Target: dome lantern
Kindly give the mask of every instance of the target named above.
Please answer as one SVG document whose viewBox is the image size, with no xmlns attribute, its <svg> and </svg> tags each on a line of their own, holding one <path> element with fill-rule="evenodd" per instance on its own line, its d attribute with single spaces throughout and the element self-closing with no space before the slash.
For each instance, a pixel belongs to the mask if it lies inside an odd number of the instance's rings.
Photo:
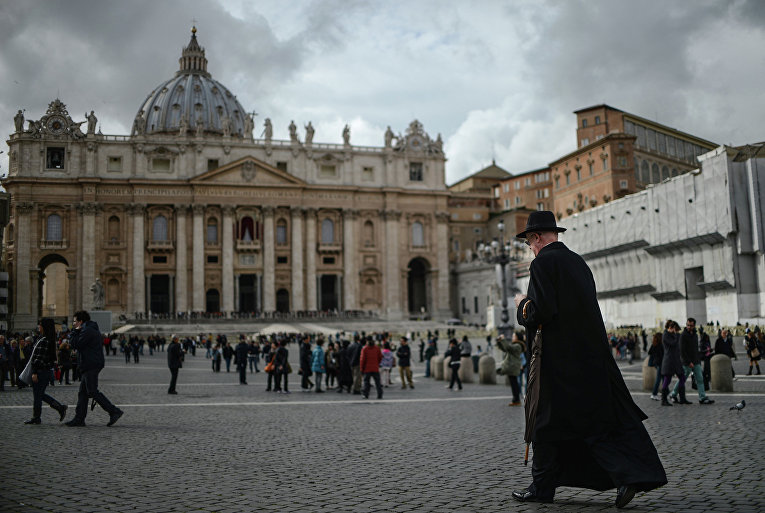
<svg viewBox="0 0 765 513">
<path fill-rule="evenodd" d="M 182 55 L 179 61 L 180 67 L 179 74 L 188 73 L 202 73 L 207 74 L 207 60 L 205 56 L 205 50 L 198 43 L 196 36 L 196 29 L 195 25 L 192 29 L 192 35 L 189 43 L 182 51 Z"/>
</svg>

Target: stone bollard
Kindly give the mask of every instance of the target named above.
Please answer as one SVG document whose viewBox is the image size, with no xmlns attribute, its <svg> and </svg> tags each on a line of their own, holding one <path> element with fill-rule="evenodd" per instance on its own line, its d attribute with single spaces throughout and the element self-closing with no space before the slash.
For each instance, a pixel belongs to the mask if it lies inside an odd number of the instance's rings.
<svg viewBox="0 0 765 513">
<path fill-rule="evenodd" d="M 642 365 L 642 369 L 643 391 L 652 391 L 655 381 L 657 372 L 655 367 L 648 364 L 650 357 L 644 359 Z"/>
<path fill-rule="evenodd" d="M 484 384 L 496 384 L 497 380 L 496 375 L 496 363 L 493 357 L 487 354 L 483 354 L 479 360 L 479 383 Z"/>
<path fill-rule="evenodd" d="M 436 355 L 431 358 L 430 364 L 430 368 L 431 376 L 436 380 L 444 380 L 444 371 L 443 364 L 444 356 Z"/>
<path fill-rule="evenodd" d="M 712 357 L 710 361 L 711 387 L 713 390 L 721 392 L 733 392 L 733 378 L 731 362 L 730 358 L 726 355 L 719 354 Z"/>
<path fill-rule="evenodd" d="M 642 353 L 640 344 L 636 341 L 635 345 L 632 352 L 632 356 L 634 360 L 638 360 L 641 359 Z"/>
<path fill-rule="evenodd" d="M 473 361 L 471 356 L 462 356 L 460 360 L 461 364 L 458 373 L 460 380 L 463 384 L 468 383 L 474 383 L 474 372 Z"/>
<path fill-rule="evenodd" d="M 451 378 L 451 367 L 450 365 L 451 357 L 444 357 L 442 366 L 443 370 L 444 380 L 448 382 L 450 382 Z"/>
</svg>

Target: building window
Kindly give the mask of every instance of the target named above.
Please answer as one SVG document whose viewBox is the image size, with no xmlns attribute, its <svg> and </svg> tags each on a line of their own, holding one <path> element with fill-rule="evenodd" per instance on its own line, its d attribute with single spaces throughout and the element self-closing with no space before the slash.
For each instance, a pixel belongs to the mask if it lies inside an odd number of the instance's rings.
<svg viewBox="0 0 765 513">
<path fill-rule="evenodd" d="M 581 171 L 580 169 L 576 169 L 577 181 L 581 181 Z"/>
<path fill-rule="evenodd" d="M 651 168 L 652 176 L 652 182 L 654 183 L 658 183 L 661 181 L 660 172 L 658 164 L 654 163 L 653 163 Z"/>
<path fill-rule="evenodd" d="M 668 167 L 667 166 L 663 166 L 662 169 L 662 180 L 664 180 L 670 178 L 670 172 Z"/>
<path fill-rule="evenodd" d="M 520 181 L 516 181 L 514 185 L 515 186 L 515 190 L 520 190 L 521 186 L 521 185 Z"/>
<path fill-rule="evenodd" d="M 213 218 L 209 218 L 207 223 L 206 238 L 206 242 L 209 244 L 218 244 L 218 226 L 217 219 Z"/>
<path fill-rule="evenodd" d="M 608 160 L 604 158 L 605 159 L 602 159 L 603 164 L 602 168 L 604 172 L 608 170 Z"/>
<path fill-rule="evenodd" d="M 240 254 L 240 264 L 246 266 L 250 266 L 255 265 L 256 262 L 254 254 Z"/>
<path fill-rule="evenodd" d="M 589 144 L 589 139 L 587 138 L 583 138 L 581 141 L 580 147 L 581 146 L 585 146 Z"/>
<path fill-rule="evenodd" d="M 627 180 L 621 180 L 620 183 L 620 189 L 624 190 L 628 189 L 628 184 Z"/>
<path fill-rule="evenodd" d="M 509 192 L 509 183 L 505 183 L 507 184 L 504 184 L 504 191 L 505 193 Z"/>
<path fill-rule="evenodd" d="M 505 209 L 509 209 L 510 207 L 510 202 L 508 198 L 505 198 L 504 201 L 504 207 Z"/>
<path fill-rule="evenodd" d="M 287 222 L 283 219 L 279 219 L 276 226 L 276 245 L 287 245 Z"/>
<path fill-rule="evenodd" d="M 288 257 L 286 256 L 278 256 L 277 259 L 277 264 L 287 264 L 288 262 Z"/>
<path fill-rule="evenodd" d="M 240 221 L 239 240 L 248 242 L 255 240 L 256 236 L 255 231 L 255 226 L 253 218 L 249 216 L 244 216 Z"/>
<path fill-rule="evenodd" d="M 62 218 L 56 214 L 52 214 L 47 217 L 46 230 L 46 240 L 51 241 L 62 241 Z"/>
<path fill-rule="evenodd" d="M 466 307 L 466 299 L 465 297 L 461 297 L 461 301 L 462 311 L 464 313 L 469 313 Z"/>
<path fill-rule="evenodd" d="M 334 265 L 336 261 L 335 257 L 323 257 L 322 259 L 322 263 L 325 265 Z"/>
<path fill-rule="evenodd" d="M 218 256 L 216 255 L 208 255 L 206 261 L 207 259 L 207 263 L 216 264 L 219 262 Z"/>
<path fill-rule="evenodd" d="M 320 178 L 335 178 L 337 175 L 336 166 L 332 165 L 320 165 Z"/>
<path fill-rule="evenodd" d="M 120 219 L 116 216 L 111 216 L 108 221 L 108 238 L 110 242 L 118 242 L 120 239 Z"/>
<path fill-rule="evenodd" d="M 218 168 L 219 166 L 219 160 L 217 159 L 208 159 L 207 162 L 207 171 L 211 171 Z"/>
<path fill-rule="evenodd" d="M 600 116 L 595 116 L 595 125 L 599 125 L 600 123 Z"/>
<path fill-rule="evenodd" d="M 413 247 L 424 247 L 424 231 L 422 223 L 416 221 L 412 225 L 412 243 Z"/>
<path fill-rule="evenodd" d="M 107 172 L 122 172 L 122 157 L 116 156 L 108 156 L 107 159 Z"/>
<path fill-rule="evenodd" d="M 645 184 L 647 184 L 651 182 L 650 178 L 650 174 L 649 165 L 647 161 L 643 161 L 641 165 L 641 181 Z"/>
<path fill-rule="evenodd" d="M 46 153 L 46 169 L 65 169 L 65 149 L 60 147 L 48 147 Z"/>
<path fill-rule="evenodd" d="M 582 119 L 582 128 L 586 128 L 587 126 L 587 121 L 586 119 Z"/>
<path fill-rule="evenodd" d="M 152 170 L 158 172 L 170 172 L 170 160 L 165 158 L 156 158 L 152 160 Z"/>
<path fill-rule="evenodd" d="M 410 181 L 423 181 L 423 164 L 419 162 L 410 162 Z"/>
<path fill-rule="evenodd" d="M 547 188 L 545 188 L 544 191 L 544 198 L 549 198 L 550 190 Z"/>
<path fill-rule="evenodd" d="M 618 157 L 618 165 L 623 168 L 626 167 L 627 167 L 627 159 L 625 156 L 622 156 Z"/>
<path fill-rule="evenodd" d="M 566 185 L 570 185 L 570 174 L 566 174 Z"/>
<path fill-rule="evenodd" d="M 559 177 L 555 177 L 555 188 L 558 189 L 560 188 Z"/>
<path fill-rule="evenodd" d="M 374 225 L 371 220 L 366 220 L 363 226 L 363 239 L 365 247 L 374 247 L 375 245 L 374 229 Z"/>
<path fill-rule="evenodd" d="M 478 306 L 478 300 L 477 296 L 474 296 L 474 313 L 476 313 L 477 315 L 479 307 Z"/>
<path fill-rule="evenodd" d="M 516 196 L 515 199 L 515 203 L 516 205 L 520 205 L 521 203 L 521 198 L 520 196 Z"/>
<path fill-rule="evenodd" d="M 592 162 L 590 162 L 588 163 L 589 175 L 592 176 L 594 175 L 594 166 Z"/>
<path fill-rule="evenodd" d="M 164 241 L 168 240 L 168 227 L 167 218 L 161 215 L 154 218 L 152 226 L 152 240 L 157 241 Z"/>
<path fill-rule="evenodd" d="M 460 244 L 459 240 L 454 240 L 453 243 L 453 252 L 458 253 L 459 253 L 460 249 Z"/>
<path fill-rule="evenodd" d="M 363 167 L 362 172 L 362 179 L 363 181 L 367 181 L 369 182 L 374 181 L 374 168 L 372 167 Z"/>
<path fill-rule="evenodd" d="M 327 218 L 322 221 L 321 226 L 321 244 L 333 244 L 335 240 L 334 229 L 334 222 L 330 219 Z"/>
<path fill-rule="evenodd" d="M 545 210 L 545 206 L 543 202 L 538 202 L 537 205 L 537 209 L 538 211 L 542 211 Z"/>
<path fill-rule="evenodd" d="M 531 177 L 526 177 L 525 180 L 525 185 L 527 186 L 531 186 Z"/>
<path fill-rule="evenodd" d="M 152 259 L 152 263 L 157 264 L 166 264 L 168 260 L 167 261 L 167 256 L 153 256 Z"/>
<path fill-rule="evenodd" d="M 281 171 L 286 172 L 288 172 L 288 163 L 283 161 L 280 161 L 276 162 L 276 168 Z"/>
</svg>

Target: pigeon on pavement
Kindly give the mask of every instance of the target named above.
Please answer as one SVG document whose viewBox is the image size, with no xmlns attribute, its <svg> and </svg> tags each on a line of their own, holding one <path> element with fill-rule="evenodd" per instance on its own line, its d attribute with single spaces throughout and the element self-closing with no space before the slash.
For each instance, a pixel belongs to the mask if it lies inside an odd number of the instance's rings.
<svg viewBox="0 0 765 513">
<path fill-rule="evenodd" d="M 739 411 L 739 412 L 745 408 L 746 404 L 745 400 L 743 400 L 740 402 L 733 406 L 729 409 L 730 411 L 735 410 Z"/>
</svg>

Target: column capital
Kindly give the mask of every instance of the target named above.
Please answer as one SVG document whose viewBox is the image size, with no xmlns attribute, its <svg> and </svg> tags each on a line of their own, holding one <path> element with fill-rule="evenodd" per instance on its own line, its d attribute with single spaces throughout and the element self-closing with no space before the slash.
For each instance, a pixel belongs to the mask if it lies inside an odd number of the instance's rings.
<svg viewBox="0 0 765 513">
<path fill-rule="evenodd" d="M 80 202 L 76 207 L 79 214 L 85 215 L 95 215 L 102 210 L 102 206 L 98 203 L 94 202 Z"/>
<path fill-rule="evenodd" d="M 317 210 L 315 207 L 305 207 L 304 210 L 306 218 L 312 218 L 316 216 Z"/>
<path fill-rule="evenodd" d="M 294 205 L 290 207 L 291 216 L 294 218 L 297 217 L 302 217 L 302 216 L 304 212 L 304 208 L 300 206 L 296 206 Z"/>
<path fill-rule="evenodd" d="M 232 205 L 225 205 L 223 206 L 222 207 L 222 212 L 224 216 L 226 216 L 233 217 L 236 211 L 236 206 Z"/>
<path fill-rule="evenodd" d="M 450 216 L 448 212 L 440 211 L 435 213 L 435 216 L 437 223 L 446 223 L 450 220 Z"/>
<path fill-rule="evenodd" d="M 22 215 L 30 214 L 34 209 L 34 202 L 19 202 L 15 204 L 15 209 L 17 214 Z"/>
<path fill-rule="evenodd" d="M 272 206 L 268 205 L 262 207 L 261 210 L 264 217 L 273 217 L 275 212 L 275 208 Z"/>
<path fill-rule="evenodd" d="M 386 221 L 399 221 L 402 215 L 402 212 L 398 210 L 381 210 L 381 217 Z"/>
<path fill-rule="evenodd" d="M 347 208 L 343 208 L 342 211 L 343 218 L 348 220 L 352 220 L 357 218 L 360 212 L 356 209 Z"/>
<path fill-rule="evenodd" d="M 146 205 L 141 203 L 129 203 L 126 208 L 128 214 L 136 216 L 140 216 L 144 214 Z"/>
<path fill-rule="evenodd" d="M 182 215 L 187 213 L 190 207 L 190 205 L 186 204 L 174 204 L 173 207 L 176 213 Z"/>
<path fill-rule="evenodd" d="M 206 209 L 206 205 L 200 204 L 193 204 L 191 208 L 192 208 L 193 213 L 195 216 L 199 216 L 204 215 Z"/>
</svg>

